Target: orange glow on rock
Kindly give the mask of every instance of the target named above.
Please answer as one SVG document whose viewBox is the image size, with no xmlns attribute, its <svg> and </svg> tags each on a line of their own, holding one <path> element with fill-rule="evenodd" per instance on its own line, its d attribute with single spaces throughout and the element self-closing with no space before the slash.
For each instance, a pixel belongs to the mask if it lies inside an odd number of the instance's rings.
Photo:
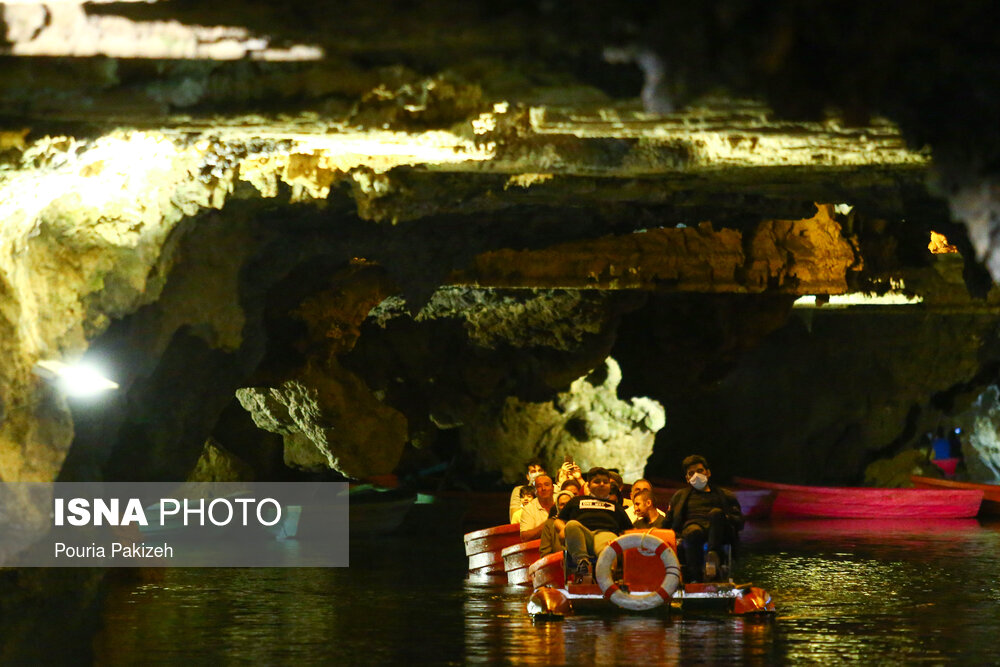
<svg viewBox="0 0 1000 667">
<path fill-rule="evenodd" d="M 948 240 L 945 235 L 939 233 L 932 230 L 930 233 L 930 240 L 928 247 L 932 254 L 937 254 L 958 253 L 958 250 L 956 246 L 949 244 Z"/>
</svg>

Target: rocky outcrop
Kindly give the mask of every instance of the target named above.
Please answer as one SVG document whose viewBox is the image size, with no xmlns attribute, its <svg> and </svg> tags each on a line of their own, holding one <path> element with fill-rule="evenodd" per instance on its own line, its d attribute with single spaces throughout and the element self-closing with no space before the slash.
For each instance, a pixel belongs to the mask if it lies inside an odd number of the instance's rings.
<svg viewBox="0 0 1000 667">
<path fill-rule="evenodd" d="M 966 429 L 967 435 L 967 445 L 962 448 L 969 476 L 973 481 L 994 482 L 1000 480 L 1000 409 L 1000 387 L 994 384 L 989 386 L 980 394 L 969 411 L 962 415 L 966 423 L 971 420 L 971 428 Z"/>
<path fill-rule="evenodd" d="M 539 347 L 562 351 L 570 351 L 579 347 L 586 336 L 598 334 L 607 324 L 612 299 L 607 292 L 563 289 L 541 289 L 505 290 L 469 287 L 443 287 L 430 296 L 430 300 L 411 318 L 417 323 L 451 319 L 462 322 L 463 329 L 471 344 L 484 349 L 497 349 L 505 345 L 523 349 Z M 384 329 L 393 319 L 409 317 L 404 300 L 390 296 L 371 310 L 369 316 L 371 322 Z M 512 267 L 512 274 L 518 270 Z"/>
<path fill-rule="evenodd" d="M 38 359 L 76 359 L 88 348 L 88 341 L 105 329 L 111 318 L 133 311 L 157 299 L 173 259 L 171 233 L 182 218 L 214 204 L 216 185 L 191 178 L 190 171 L 196 171 L 196 157 L 155 133 L 117 133 L 89 142 L 66 137 L 41 140 L 18 151 L 24 172 L 0 172 L 2 242 L 7 251 L 0 260 L 0 291 L 3 297 L 3 320 L 15 326 L 2 339 L 4 363 L 0 375 L 0 393 L 9 415 L 0 428 L 0 480 L 53 480 L 73 439 L 73 428 L 64 399 L 30 374 Z"/>
<path fill-rule="evenodd" d="M 869 486 L 891 488 L 906 488 L 912 486 L 911 475 L 941 477 L 941 469 L 931 463 L 927 450 L 909 449 L 901 452 L 890 459 L 881 459 L 872 463 L 866 467 L 864 474 L 864 483 Z"/>
<path fill-rule="evenodd" d="M 502 469 L 505 481 L 514 482 L 523 476 L 525 461 L 535 457 L 543 458 L 549 470 L 556 470 L 566 457 L 572 458 L 585 470 L 597 465 L 618 469 L 626 480 L 642 477 L 656 434 L 665 424 L 664 408 L 653 399 L 634 397 L 628 402 L 617 397 L 617 388 L 621 381 L 621 371 L 616 361 L 609 357 L 602 365 L 572 383 L 567 391 L 559 393 L 555 400 L 543 403 L 530 403 L 509 397 L 499 409 L 484 407 L 473 422 L 462 432 L 463 448 L 474 452 L 483 469 Z"/>
<path fill-rule="evenodd" d="M 237 391 L 237 397 L 243 407 L 250 412 L 258 427 L 285 436 L 285 459 L 288 466 L 312 470 L 327 468 L 336 470 L 349 477 L 362 477 L 393 472 L 407 438 L 407 424 L 403 415 L 380 402 L 357 376 L 339 367 L 329 365 L 321 370 L 309 368 L 293 379 L 271 388 L 243 388 Z"/>
<path fill-rule="evenodd" d="M 659 391 L 647 394 L 663 403 L 673 418 L 657 448 L 660 464 L 675 467 L 686 454 L 698 449 L 711 460 L 713 472 L 724 477 L 736 474 L 818 484 L 850 485 L 860 482 L 860 473 L 870 461 L 892 454 L 917 436 L 911 424 L 921 412 L 932 409 L 927 398 L 943 387 L 962 386 L 974 380 L 980 369 L 981 344 L 992 336 L 997 322 L 992 313 L 939 315 L 915 310 L 864 315 L 817 311 L 807 323 L 795 317 L 752 349 L 733 357 L 723 375 L 697 392 L 676 392 L 681 387 L 691 387 L 687 362 L 672 370 L 668 352 L 651 362 L 647 355 L 629 356 L 624 373 L 654 374 Z M 649 387 L 643 382 L 631 392 Z"/>
<path fill-rule="evenodd" d="M 387 403 L 405 413 L 409 422 L 411 445 L 422 449 L 434 444 L 440 431 L 473 425 L 487 406 L 496 406 L 512 395 L 529 402 L 546 402 L 605 359 L 612 345 L 614 328 L 622 313 L 641 306 L 644 297 L 636 294 L 569 290 L 501 290 L 449 287 L 436 291 L 421 310 L 412 316 L 398 299 L 390 298 L 373 310 L 355 349 L 343 358 L 343 363 L 359 376 Z"/>
<path fill-rule="evenodd" d="M 254 481 L 255 475 L 251 466 L 231 452 L 225 449 L 220 443 L 211 438 L 205 442 L 203 451 L 186 482 L 233 482 Z"/>
<path fill-rule="evenodd" d="M 525 251 L 503 250 L 478 254 L 469 270 L 451 274 L 449 282 L 502 287 L 555 287 L 585 289 L 639 289 L 655 291 L 714 292 L 750 292 L 775 291 L 798 294 L 834 294 L 848 291 L 848 272 L 862 269 L 860 260 L 835 217 L 832 205 L 822 205 L 812 218 L 794 221 L 764 220 L 747 236 L 735 229 L 715 230 L 710 222 L 693 227 L 643 230 L 624 236 L 560 244 L 541 250 Z"/>
</svg>

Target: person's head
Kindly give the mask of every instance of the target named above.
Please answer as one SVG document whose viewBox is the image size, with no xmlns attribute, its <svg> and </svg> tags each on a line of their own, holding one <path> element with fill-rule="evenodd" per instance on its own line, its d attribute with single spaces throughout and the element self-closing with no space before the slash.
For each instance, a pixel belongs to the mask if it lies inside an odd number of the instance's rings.
<svg viewBox="0 0 1000 667">
<path fill-rule="evenodd" d="M 618 504 L 621 504 L 622 500 L 622 495 L 619 487 L 612 481 L 608 495 L 608 499 L 613 501 Z"/>
<path fill-rule="evenodd" d="M 701 490 L 705 488 L 711 475 L 707 460 L 703 457 L 699 455 L 692 455 L 685 458 L 682 462 L 685 478 L 694 488 Z"/>
<path fill-rule="evenodd" d="M 555 506 L 557 511 L 561 511 L 565 504 L 575 496 L 573 492 L 566 490 L 560 492 L 556 495 L 555 502 Z"/>
<path fill-rule="evenodd" d="M 624 486 L 624 482 L 622 477 L 617 470 L 609 469 L 609 472 L 612 484 L 617 486 L 621 490 Z"/>
<path fill-rule="evenodd" d="M 568 479 L 563 482 L 561 486 L 561 490 L 567 490 L 571 492 L 575 495 L 580 495 L 582 491 L 582 487 L 576 479 Z"/>
<path fill-rule="evenodd" d="M 534 483 L 534 494 L 543 504 L 547 504 L 552 497 L 554 489 L 552 479 L 547 473 L 542 473 L 535 478 Z"/>
<path fill-rule="evenodd" d="M 519 494 L 522 505 L 525 505 L 535 498 L 535 488 L 528 486 L 522 486 L 520 489 Z"/>
<path fill-rule="evenodd" d="M 526 476 L 529 485 L 533 484 L 535 477 L 545 472 L 544 466 L 541 460 L 537 458 L 533 458 L 527 462 L 526 467 L 527 471 Z"/>
<path fill-rule="evenodd" d="M 650 482 L 643 478 L 641 478 L 634 481 L 630 490 L 630 497 L 634 504 L 636 495 L 641 491 L 647 491 L 652 492 L 652 486 Z"/>
<path fill-rule="evenodd" d="M 599 467 L 592 467 L 588 473 L 587 478 L 588 487 L 591 495 L 598 498 L 607 498 L 611 489 L 610 473 L 605 468 Z"/>
<path fill-rule="evenodd" d="M 645 516 L 655 504 L 655 500 L 651 490 L 643 489 L 633 494 L 632 499 L 636 516 Z"/>
</svg>

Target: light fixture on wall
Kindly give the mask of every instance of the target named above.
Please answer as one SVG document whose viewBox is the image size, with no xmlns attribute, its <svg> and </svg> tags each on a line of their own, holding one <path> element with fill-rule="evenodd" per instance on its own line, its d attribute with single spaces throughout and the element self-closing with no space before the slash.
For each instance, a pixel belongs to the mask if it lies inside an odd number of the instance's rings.
<svg viewBox="0 0 1000 667">
<path fill-rule="evenodd" d="M 57 360 L 40 360 L 35 364 L 34 372 L 38 375 L 57 384 L 66 394 L 74 396 L 92 396 L 107 391 L 119 388 L 117 383 L 105 377 L 96 366 L 86 363 L 67 364 Z"/>
</svg>

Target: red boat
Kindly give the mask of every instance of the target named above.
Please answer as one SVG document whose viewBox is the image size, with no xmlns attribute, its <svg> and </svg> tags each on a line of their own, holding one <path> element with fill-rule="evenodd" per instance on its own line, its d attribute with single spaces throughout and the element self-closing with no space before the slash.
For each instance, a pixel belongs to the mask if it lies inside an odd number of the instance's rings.
<svg viewBox="0 0 1000 667">
<path fill-rule="evenodd" d="M 767 592 L 750 584 L 723 583 L 683 584 L 677 558 L 674 532 L 669 530 L 628 531 L 609 544 L 601 554 L 595 566 L 595 583 L 567 584 L 564 552 L 558 552 L 541 558 L 528 568 L 534 588 L 527 605 L 528 612 L 538 619 L 556 619 L 582 611 L 616 610 L 643 611 L 659 607 L 704 610 L 720 610 L 735 614 L 766 614 L 775 612 L 773 600 Z"/>
<path fill-rule="evenodd" d="M 950 489 L 979 491 L 983 493 L 983 499 L 979 514 L 983 516 L 1000 516 L 1000 485 L 983 483 L 965 482 L 945 479 L 941 479 L 912 475 L 910 479 L 916 488 L 923 489 Z"/>
<path fill-rule="evenodd" d="M 978 515 L 983 498 L 983 491 L 971 489 L 925 489 L 850 487 L 820 487 L 785 484 L 745 478 L 735 478 L 736 482 L 745 487 L 774 490 L 776 494 L 771 510 L 771 518 L 843 518 L 866 519 L 909 518 L 969 518 Z"/>
<path fill-rule="evenodd" d="M 741 510 L 744 518 L 748 520 L 759 519 L 765 519 L 770 516 L 776 493 L 773 491 L 762 489 L 734 489 L 733 492 L 740 504 Z"/>
<path fill-rule="evenodd" d="M 503 525 L 472 532 L 465 535 L 464 540 L 466 554 L 469 558 L 469 571 L 474 574 L 484 575 L 505 574 L 504 559 L 502 553 L 505 548 L 520 544 L 519 524 L 505 524 Z"/>
<path fill-rule="evenodd" d="M 504 562 L 504 568 L 506 572 L 508 584 L 513 585 L 531 585 L 531 576 L 528 571 L 530 566 L 540 558 L 540 539 L 523 542 L 504 548 L 501 552 Z"/>
</svg>

